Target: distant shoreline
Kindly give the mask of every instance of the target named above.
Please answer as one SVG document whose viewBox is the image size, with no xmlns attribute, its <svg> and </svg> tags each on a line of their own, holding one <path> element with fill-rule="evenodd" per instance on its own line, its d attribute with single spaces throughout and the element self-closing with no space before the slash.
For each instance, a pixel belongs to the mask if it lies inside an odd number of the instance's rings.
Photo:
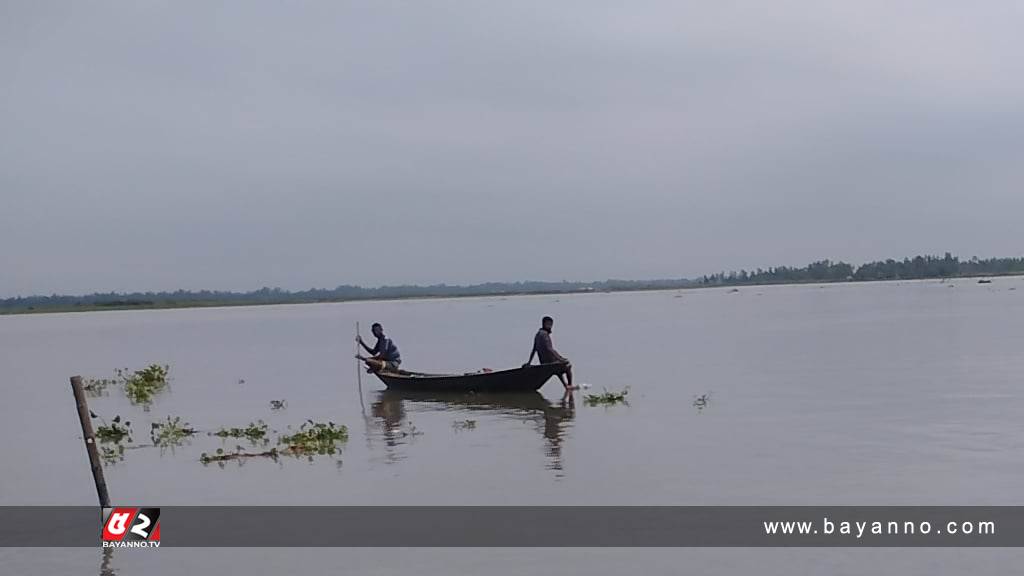
<svg viewBox="0 0 1024 576">
<path fill-rule="evenodd" d="M 972 279 L 1021 277 L 1024 273 L 1012 272 L 1000 274 L 974 274 L 945 277 L 878 279 L 858 280 L 854 279 L 834 280 L 815 280 L 780 282 L 763 282 L 704 284 L 695 281 L 674 286 L 626 287 L 622 288 L 521 291 L 516 292 L 504 291 L 445 294 L 403 295 L 357 298 L 338 298 L 315 300 L 290 300 L 286 299 L 255 302 L 207 301 L 179 302 L 145 302 L 108 305 L 94 304 L 0 310 L 0 316 L 99 312 L 107 311 L 166 310 L 205 308 L 226 308 L 343 303 L 457 299 L 502 297 L 547 296 L 611 293 L 625 293 L 694 290 L 721 288 L 734 288 L 826 284 L 860 284 L 892 282 L 967 280 Z"/>
</svg>

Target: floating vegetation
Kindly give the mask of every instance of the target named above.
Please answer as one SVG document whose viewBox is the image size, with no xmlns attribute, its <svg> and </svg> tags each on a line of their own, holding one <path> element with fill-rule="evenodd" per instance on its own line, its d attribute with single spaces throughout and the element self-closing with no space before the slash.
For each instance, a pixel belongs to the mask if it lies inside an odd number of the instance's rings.
<svg viewBox="0 0 1024 576">
<path fill-rule="evenodd" d="M 200 457 L 200 462 L 205 465 L 212 463 L 217 463 L 222 467 L 224 462 L 235 460 L 239 461 L 247 458 L 268 457 L 276 461 L 281 452 L 276 447 L 263 452 L 246 452 L 242 446 L 236 446 L 235 452 L 226 452 L 219 447 L 214 454 L 210 454 L 203 452 Z"/>
<path fill-rule="evenodd" d="M 279 443 L 287 445 L 288 449 L 294 453 L 317 454 L 333 454 L 337 452 L 336 443 L 348 441 L 348 431 L 346 426 L 336 424 L 332 422 L 324 423 L 318 423 L 308 419 L 295 434 L 280 437 Z"/>
<path fill-rule="evenodd" d="M 113 385 L 121 385 L 126 395 L 133 404 L 141 404 L 147 407 L 151 402 L 154 395 L 166 387 L 168 382 L 169 366 L 153 364 L 143 369 L 132 371 L 128 368 L 116 369 L 114 378 L 84 379 L 83 384 L 83 390 L 92 397 L 104 395 L 107 389 Z"/>
<path fill-rule="evenodd" d="M 143 369 L 130 372 L 126 369 L 117 371 L 117 376 L 122 380 L 125 393 L 131 402 L 137 404 L 149 404 L 155 394 L 166 387 L 169 373 L 169 366 L 153 364 Z"/>
<path fill-rule="evenodd" d="M 125 446 L 118 444 L 115 446 L 100 446 L 100 458 L 107 464 L 115 464 L 124 461 Z"/>
<path fill-rule="evenodd" d="M 96 438 L 101 442 L 108 442 L 119 443 L 126 438 L 128 442 L 132 442 L 131 433 L 131 424 L 129 420 L 122 423 L 120 415 L 115 416 L 109 424 L 104 420 L 93 413 L 89 414 L 94 418 L 98 418 L 104 423 L 96 428 L 95 433 Z"/>
<path fill-rule="evenodd" d="M 160 447 L 176 446 L 181 444 L 184 439 L 194 435 L 198 432 L 187 423 L 183 423 L 180 417 L 173 417 L 168 416 L 164 422 L 155 422 L 151 424 L 151 438 L 154 445 Z"/>
<path fill-rule="evenodd" d="M 283 399 L 279 400 L 270 400 L 270 406 L 272 410 L 279 410 L 285 408 L 287 404 L 286 400 Z"/>
<path fill-rule="evenodd" d="M 626 388 L 620 392 L 611 392 L 606 389 L 602 394 L 588 394 L 584 396 L 584 403 L 588 406 L 597 406 L 601 405 L 608 406 L 622 403 L 628 405 L 626 398 L 629 391 L 629 387 Z"/>
<path fill-rule="evenodd" d="M 710 393 L 706 393 L 699 396 L 694 396 L 693 406 L 697 409 L 698 413 L 702 412 L 708 405 L 710 401 L 711 395 Z"/>
<path fill-rule="evenodd" d="M 295 434 L 279 436 L 278 442 L 283 448 L 274 447 L 263 452 L 248 452 L 240 445 L 232 453 L 218 448 L 214 454 L 203 452 L 200 457 L 200 462 L 204 464 L 216 463 L 222 466 L 227 461 L 241 461 L 246 459 L 263 457 L 277 460 L 279 456 L 307 456 L 311 461 L 314 455 L 334 455 L 340 451 L 336 444 L 349 440 L 347 427 L 330 422 L 321 424 L 308 419 Z M 259 430 L 265 435 L 267 426 L 260 421 L 259 425 L 251 424 L 249 430 Z M 240 429 L 229 429 L 228 433 Z"/>
<path fill-rule="evenodd" d="M 476 429 L 477 421 L 470 419 L 453 422 L 452 426 L 456 430 L 467 430 Z"/>
<path fill-rule="evenodd" d="M 114 379 L 85 379 L 83 385 L 83 389 L 89 396 L 98 396 L 104 394 L 107 388 L 118 381 Z"/>
<path fill-rule="evenodd" d="M 222 438 L 245 438 L 254 443 L 264 440 L 265 442 L 268 429 L 267 424 L 261 420 L 255 422 L 251 422 L 246 428 L 222 428 L 213 434 Z"/>
</svg>

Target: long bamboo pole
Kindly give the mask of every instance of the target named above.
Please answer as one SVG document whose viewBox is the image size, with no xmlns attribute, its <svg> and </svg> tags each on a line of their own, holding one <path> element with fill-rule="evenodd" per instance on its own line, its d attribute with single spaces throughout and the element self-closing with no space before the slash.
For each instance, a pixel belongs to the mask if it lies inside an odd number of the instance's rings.
<svg viewBox="0 0 1024 576">
<path fill-rule="evenodd" d="M 77 407 L 79 419 L 97 493 L 101 507 L 110 508 L 110 500 L 101 462 L 97 448 L 90 417 L 90 413 L 80 376 L 72 376 L 70 380 Z"/>
<path fill-rule="evenodd" d="M 363 397 L 363 392 L 361 382 L 362 367 L 360 362 L 357 357 L 356 362 L 357 379 L 359 395 L 362 413 L 365 419 L 365 405 Z M 360 326 L 358 320 L 356 323 L 356 337 L 357 337 L 355 345 L 356 356 L 358 356 L 360 352 L 358 340 L 360 333 Z"/>
</svg>

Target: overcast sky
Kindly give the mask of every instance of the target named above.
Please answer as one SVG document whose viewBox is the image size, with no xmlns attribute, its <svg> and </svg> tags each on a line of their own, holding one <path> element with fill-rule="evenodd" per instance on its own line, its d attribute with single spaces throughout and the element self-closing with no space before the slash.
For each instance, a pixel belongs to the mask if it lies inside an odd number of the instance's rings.
<svg viewBox="0 0 1024 576">
<path fill-rule="evenodd" d="M 360 284 L 673 277 L 832 258 L 852 261 L 951 251 L 964 257 L 1024 254 L 1024 6 L 1020 2 L 902 1 L 599 2 L 465 1 L 386 2 L 51 2 L 25 0 L 0 2 L 0 296 L 118 290 L 300 288 Z"/>
</svg>

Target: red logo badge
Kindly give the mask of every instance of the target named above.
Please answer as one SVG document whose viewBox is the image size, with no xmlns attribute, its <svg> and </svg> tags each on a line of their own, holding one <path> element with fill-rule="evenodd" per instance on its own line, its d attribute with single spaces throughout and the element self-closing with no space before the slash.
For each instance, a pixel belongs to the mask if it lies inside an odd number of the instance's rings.
<svg viewBox="0 0 1024 576">
<path fill-rule="evenodd" d="M 102 539 L 104 547 L 158 547 L 160 542 L 160 508 L 127 507 L 103 508 L 103 520 Z"/>
</svg>

